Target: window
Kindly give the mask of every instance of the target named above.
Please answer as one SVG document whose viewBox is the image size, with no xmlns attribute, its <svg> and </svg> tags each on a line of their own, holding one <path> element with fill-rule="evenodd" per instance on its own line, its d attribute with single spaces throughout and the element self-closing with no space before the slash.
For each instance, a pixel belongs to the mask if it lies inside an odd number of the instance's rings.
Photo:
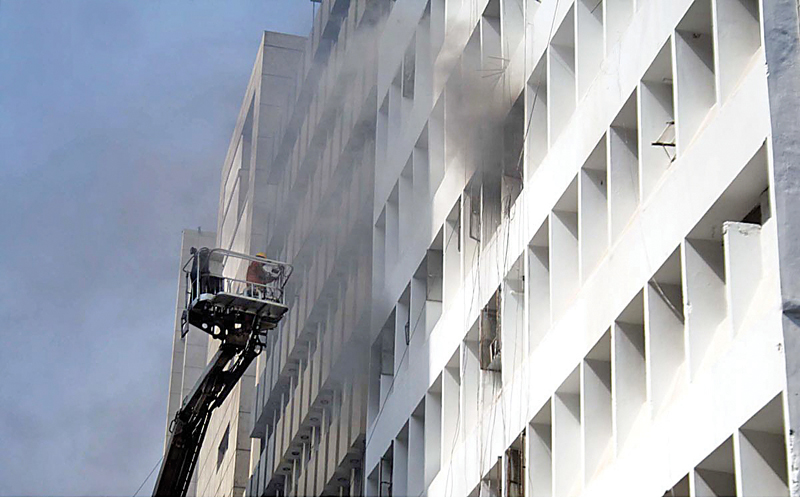
<svg viewBox="0 0 800 497">
<path fill-rule="evenodd" d="M 227 426 L 219 445 L 218 450 L 217 469 L 218 471 L 220 467 L 224 458 L 224 456 L 227 451 L 229 443 L 230 423 Z"/>
<path fill-rule="evenodd" d="M 378 473 L 379 489 L 379 497 L 392 497 L 393 448 L 394 442 L 391 442 L 388 450 L 380 460 Z"/>
<path fill-rule="evenodd" d="M 498 289 L 482 311 L 480 321 L 481 364 L 481 369 L 491 371 L 500 371 L 500 353 L 501 349 L 500 332 L 500 318 L 499 314 L 501 297 L 500 289 Z"/>
</svg>

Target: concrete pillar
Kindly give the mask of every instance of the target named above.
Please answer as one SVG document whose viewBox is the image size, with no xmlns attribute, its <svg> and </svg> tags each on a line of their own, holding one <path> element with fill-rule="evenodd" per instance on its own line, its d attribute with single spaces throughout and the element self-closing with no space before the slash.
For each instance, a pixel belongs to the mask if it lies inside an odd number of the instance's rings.
<svg viewBox="0 0 800 497">
<path fill-rule="evenodd" d="M 778 226 L 778 244 L 783 315 L 783 331 L 786 362 L 787 392 L 785 411 L 788 417 L 789 476 L 791 496 L 800 496 L 800 449 L 798 445 L 798 433 L 800 429 L 800 256 L 800 204 L 797 200 L 800 193 L 800 142 L 797 138 L 800 133 L 800 123 L 796 120 L 800 112 L 800 34 L 798 30 L 798 0 L 772 0 L 763 3 L 764 46 L 768 69 L 768 85 L 772 135 L 772 203 Z"/>
</svg>

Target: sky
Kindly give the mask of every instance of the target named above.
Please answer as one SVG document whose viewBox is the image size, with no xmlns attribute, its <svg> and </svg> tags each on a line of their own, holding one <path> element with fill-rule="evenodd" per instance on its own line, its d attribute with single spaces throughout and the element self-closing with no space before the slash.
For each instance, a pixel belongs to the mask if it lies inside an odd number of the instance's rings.
<svg viewBox="0 0 800 497">
<path fill-rule="evenodd" d="M 263 29 L 306 35 L 311 27 L 312 5 L 306 0 L 0 0 L 0 278 L 0 480 L 0 495 L 132 496 L 161 456 L 163 448 L 181 229 L 190 227 L 214 230 L 221 169 Z M 150 495 L 153 475 L 138 495 Z"/>
</svg>

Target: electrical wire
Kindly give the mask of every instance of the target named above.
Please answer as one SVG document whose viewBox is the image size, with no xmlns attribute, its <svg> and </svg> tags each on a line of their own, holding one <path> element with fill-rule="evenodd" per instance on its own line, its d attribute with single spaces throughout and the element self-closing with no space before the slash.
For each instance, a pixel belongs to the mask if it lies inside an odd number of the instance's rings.
<svg viewBox="0 0 800 497">
<path fill-rule="evenodd" d="M 537 86 L 526 129 L 523 138 L 523 145 L 520 149 L 520 153 L 517 161 L 516 168 L 518 174 L 522 163 L 525 148 L 524 145 L 527 141 L 531 126 L 533 113 L 535 109 L 541 84 Z M 506 244 L 504 248 L 503 267 L 505 268 L 507 260 L 507 254 L 510 243 L 510 232 L 509 228 L 511 217 L 507 217 L 507 225 L 505 228 L 506 240 Z M 555 22 L 558 12 L 559 0 L 556 1 L 548 37 L 548 44 L 552 38 Z M 451 457 L 449 462 L 446 489 L 449 485 L 450 481 L 450 473 L 452 469 L 452 455 L 454 451 L 457 440 L 457 432 L 451 447 Z M 480 284 L 480 256 L 476 270 L 478 281 L 478 287 Z M 484 459 L 484 451 L 480 451 L 480 469 L 482 472 Z M 501 416 L 503 416 L 504 432 L 505 434 L 505 421 L 504 404 L 501 408 Z M 527 50 L 527 21 L 524 36 L 525 50 Z M 473 294 L 470 307 L 471 308 L 474 301 L 475 286 L 473 286 Z M 482 403 L 482 396 L 479 390 L 479 403 Z M 527 51 L 525 54 L 526 59 L 523 63 L 527 63 Z M 496 414 L 496 410 L 492 410 L 492 415 Z M 467 316 L 471 314 L 471 310 L 465 315 Z M 479 252 L 480 245 L 475 253 Z M 445 493 L 449 495 L 447 489 Z M 502 200 L 501 202 L 501 210 L 502 208 Z"/>
<path fill-rule="evenodd" d="M 541 87 L 541 84 L 537 84 L 531 109 L 528 117 L 528 121 L 523 138 L 516 166 L 516 173 L 525 179 L 521 172 L 523 165 L 524 152 L 533 120 L 533 116 Z M 509 195 L 509 213 L 506 218 L 505 231 L 505 245 L 502 256 L 502 270 L 503 274 L 498 276 L 502 279 L 507 273 L 508 255 L 508 251 L 510 244 L 510 226 L 513 216 L 511 210 L 511 199 Z M 559 0 L 556 1 L 548 37 L 548 44 L 552 38 L 555 22 L 558 12 Z M 500 406 L 504 436 L 507 429 L 505 415 L 505 403 L 501 401 Z M 520 347 L 516 346 L 514 350 L 512 364 L 517 364 L 517 357 Z M 524 35 L 525 37 L 525 59 L 523 63 L 527 65 L 527 28 Z M 502 394 L 502 384 L 498 396 L 499 398 Z M 526 212 L 523 208 L 522 214 L 524 218 Z M 526 404 L 526 412 L 531 407 Z M 524 302 L 523 304 L 523 313 L 524 315 Z M 513 398 L 513 387 L 511 394 Z M 519 327 L 519 322 L 515 324 Z M 525 319 L 523 315 L 523 323 Z"/>
<path fill-rule="evenodd" d="M 159 459 L 155 465 L 148 474 L 146 478 L 142 482 L 133 495 L 133 497 L 136 497 L 146 483 L 150 478 L 154 472 L 160 465 L 163 460 L 164 456 L 163 453 L 162 455 Z"/>
<path fill-rule="evenodd" d="M 481 243 L 479 240 L 478 245 L 475 249 L 470 266 L 474 266 L 472 292 L 470 299 L 469 311 L 465 315 L 465 320 L 471 315 L 476 299 L 481 293 L 481 274 L 480 265 L 482 257 L 480 256 L 481 250 Z M 420 311 L 415 320 L 414 326 L 409 335 L 409 344 L 407 344 L 399 360 L 388 388 L 390 394 L 393 390 L 394 385 L 401 366 L 407 355 L 410 348 L 410 344 L 418 329 L 419 322 L 424 312 L 424 307 Z M 533 113 L 535 109 L 541 84 L 537 86 L 527 126 L 523 137 L 523 141 L 516 167 L 518 172 L 521 165 L 524 154 L 524 144 L 527 140 L 531 126 Z M 446 488 L 451 482 L 452 458 L 458 439 L 461 416 L 461 404 L 459 401 L 459 408 L 457 414 L 456 426 L 450 452 L 450 460 L 448 466 L 448 474 Z M 377 426 L 377 421 L 381 416 L 388 402 L 389 395 L 387 395 L 373 423 L 373 429 L 367 438 L 366 445 L 368 446 L 375 434 Z M 505 229 L 506 240 L 502 264 L 505 269 L 508 249 L 510 244 L 510 231 L 507 225 Z M 556 0 L 548 41 L 552 38 L 552 34 L 558 12 L 558 7 L 560 0 Z M 459 369 L 459 375 L 463 378 L 465 365 L 465 357 L 460 360 Z M 483 396 L 479 389 L 479 404 L 482 404 Z M 505 420 L 504 405 L 501 413 L 505 427 Z M 467 349 L 462 347 L 462 355 L 466 355 Z M 525 31 L 525 41 L 527 49 L 527 28 Z M 496 409 L 492 409 L 492 416 L 496 415 Z M 482 450 L 480 458 L 483 462 L 484 455 Z M 511 216 L 505 221 L 510 224 Z M 449 241 L 453 235 L 452 233 L 446 245 L 449 245 Z M 464 170 L 466 182 L 466 167 Z M 477 257 L 477 264 L 474 263 Z M 458 399 L 461 400 L 461 394 Z M 472 4 L 471 7 L 476 8 Z M 505 71 L 500 71 L 499 74 Z"/>
<path fill-rule="evenodd" d="M 425 306 L 422 306 L 415 320 L 414 325 L 409 334 L 408 342 L 405 347 L 402 354 L 393 371 L 392 379 L 389 385 L 387 395 L 377 414 L 373 423 L 372 431 L 368 435 L 365 445 L 367 447 L 375 433 L 377 426 L 377 421 L 381 416 L 389 398 L 389 394 L 393 391 L 393 387 L 403 362 L 409 351 L 411 342 L 418 329 L 419 322 L 425 310 Z M 411 306 L 411 300 L 409 295 L 409 311 Z"/>
</svg>

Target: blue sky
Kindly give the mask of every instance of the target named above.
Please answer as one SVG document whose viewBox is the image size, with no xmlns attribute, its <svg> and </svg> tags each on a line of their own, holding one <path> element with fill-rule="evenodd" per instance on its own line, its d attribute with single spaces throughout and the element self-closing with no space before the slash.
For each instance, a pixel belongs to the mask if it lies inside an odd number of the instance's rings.
<svg viewBox="0 0 800 497">
<path fill-rule="evenodd" d="M 132 495 L 159 458 L 163 445 L 180 231 L 185 227 L 214 229 L 221 167 L 263 29 L 306 35 L 311 26 L 311 3 L 301 0 L 0 0 L 0 276 L 0 337 L 0 495 Z M 139 494 L 150 495 L 152 479 Z"/>
</svg>

